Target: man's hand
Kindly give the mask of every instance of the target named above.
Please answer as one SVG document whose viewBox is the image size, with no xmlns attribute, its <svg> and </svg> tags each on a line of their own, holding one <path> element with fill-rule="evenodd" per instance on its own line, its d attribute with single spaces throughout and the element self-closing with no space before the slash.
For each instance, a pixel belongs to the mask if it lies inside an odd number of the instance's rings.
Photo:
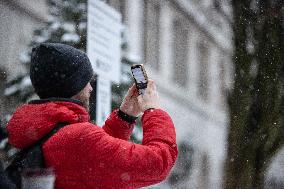
<svg viewBox="0 0 284 189">
<path fill-rule="evenodd" d="M 143 113 L 146 110 L 150 108 L 160 108 L 159 101 L 158 92 L 157 94 L 156 86 L 153 80 L 149 80 L 148 83 L 147 87 L 144 94 L 138 96 L 138 103 L 141 110 Z"/>
<path fill-rule="evenodd" d="M 129 89 L 120 107 L 120 110 L 127 114 L 131 116 L 137 117 L 141 112 L 141 110 L 138 104 L 138 98 L 137 100 L 138 95 L 139 95 L 136 87 L 134 83 Z"/>
</svg>

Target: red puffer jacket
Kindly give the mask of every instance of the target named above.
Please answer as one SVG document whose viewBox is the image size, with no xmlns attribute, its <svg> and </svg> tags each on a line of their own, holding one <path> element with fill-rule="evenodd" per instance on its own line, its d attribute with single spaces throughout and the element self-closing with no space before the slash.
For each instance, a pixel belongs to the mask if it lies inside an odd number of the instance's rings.
<svg viewBox="0 0 284 189">
<path fill-rule="evenodd" d="M 9 142 L 14 146 L 21 149 L 29 146 L 46 134 L 58 123 L 63 122 L 67 122 L 71 124 L 64 127 L 52 136 L 43 146 L 43 151 L 46 165 L 54 168 L 56 176 L 56 189 L 108 189 L 112 188 L 119 189 L 128 189 L 137 188 L 150 185 L 161 182 L 166 177 L 173 166 L 177 156 L 177 150 L 175 130 L 171 119 L 167 113 L 159 109 L 151 110 L 147 110 L 142 117 L 143 133 L 143 140 L 141 145 L 128 142 L 131 133 L 134 126 L 120 119 L 117 115 L 117 110 L 112 113 L 106 121 L 102 128 L 90 123 L 89 122 L 89 115 L 83 107 L 73 102 L 63 101 L 52 101 L 43 103 L 31 104 L 27 104 L 17 109 L 7 127 L 9 138 Z"/>
</svg>

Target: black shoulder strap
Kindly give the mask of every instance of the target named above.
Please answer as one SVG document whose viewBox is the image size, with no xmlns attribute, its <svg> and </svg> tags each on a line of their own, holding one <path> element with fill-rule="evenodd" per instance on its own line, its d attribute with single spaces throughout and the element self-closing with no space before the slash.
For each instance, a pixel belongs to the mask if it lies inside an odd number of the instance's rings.
<svg viewBox="0 0 284 189">
<path fill-rule="evenodd" d="M 40 151 L 41 149 L 43 144 L 53 135 L 60 129 L 65 126 L 69 124 L 67 123 L 58 123 L 54 128 L 43 137 L 32 145 L 27 148 L 26 148 L 15 154 L 15 156 L 11 164 L 15 163 L 17 164 L 21 162 L 22 164 L 23 162 L 27 157 L 30 152 L 31 154 L 34 148 L 40 147 Z M 35 160 L 39 158 L 38 157 L 34 157 L 35 159 L 34 158 L 33 160 L 33 156 L 29 156 L 29 158 L 32 158 L 30 161 L 31 161 L 31 165 L 29 166 L 34 167 L 33 164 L 40 164 L 36 161 Z M 30 162 L 28 163 L 29 165 L 30 163 Z M 35 163 L 32 163 L 33 162 Z"/>
<path fill-rule="evenodd" d="M 42 145 L 52 136 L 59 130 L 63 127 L 68 125 L 68 123 L 58 123 L 52 130 L 39 140 L 31 146 L 27 148 L 22 150 L 16 154 L 15 155 L 13 160 L 11 164 L 7 167 L 5 171 L 7 174 L 10 180 L 19 188 L 20 188 L 21 180 L 21 174 L 24 169 L 31 168 L 41 168 L 45 167 L 43 154 L 42 151 Z"/>
<path fill-rule="evenodd" d="M 42 138 L 33 145 L 42 145 L 53 135 L 59 130 L 64 127 L 68 125 L 68 123 L 58 123 L 53 129 Z"/>
<path fill-rule="evenodd" d="M 29 146 L 29 147 L 22 150 L 17 154 L 16 155 L 17 157 L 21 157 L 25 154 L 27 154 L 30 150 L 31 149 L 36 146 L 38 146 L 42 147 L 43 144 L 53 135 L 59 130 L 67 125 L 69 123 L 58 123 L 50 132 L 45 135 L 31 146 Z"/>
</svg>

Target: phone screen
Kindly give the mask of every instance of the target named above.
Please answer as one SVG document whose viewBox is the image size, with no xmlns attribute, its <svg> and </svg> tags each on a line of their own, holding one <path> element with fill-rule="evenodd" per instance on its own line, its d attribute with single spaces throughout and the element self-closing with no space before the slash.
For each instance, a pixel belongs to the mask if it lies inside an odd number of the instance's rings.
<svg viewBox="0 0 284 189">
<path fill-rule="evenodd" d="M 137 83 L 147 83 L 146 78 L 145 78 L 141 67 L 139 67 L 132 69 L 132 71 L 133 75 L 136 80 Z"/>
<path fill-rule="evenodd" d="M 144 94 L 144 91 L 147 87 L 148 79 L 145 71 L 143 65 L 135 65 L 131 67 L 132 74 L 135 80 L 136 86 L 138 90 L 139 94 Z"/>
</svg>

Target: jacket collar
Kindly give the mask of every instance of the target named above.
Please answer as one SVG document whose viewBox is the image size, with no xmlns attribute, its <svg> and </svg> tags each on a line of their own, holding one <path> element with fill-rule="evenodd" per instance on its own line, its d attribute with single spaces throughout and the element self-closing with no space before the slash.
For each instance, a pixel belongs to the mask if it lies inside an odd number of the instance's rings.
<svg viewBox="0 0 284 189">
<path fill-rule="evenodd" d="M 75 99 L 67 98 L 63 98 L 51 97 L 53 98 L 39 99 L 35 100 L 31 100 L 31 101 L 27 103 L 29 104 L 39 104 L 51 102 L 57 101 L 70 102 L 77 104 L 81 106 L 83 106 L 83 103 L 80 101 Z"/>
</svg>

